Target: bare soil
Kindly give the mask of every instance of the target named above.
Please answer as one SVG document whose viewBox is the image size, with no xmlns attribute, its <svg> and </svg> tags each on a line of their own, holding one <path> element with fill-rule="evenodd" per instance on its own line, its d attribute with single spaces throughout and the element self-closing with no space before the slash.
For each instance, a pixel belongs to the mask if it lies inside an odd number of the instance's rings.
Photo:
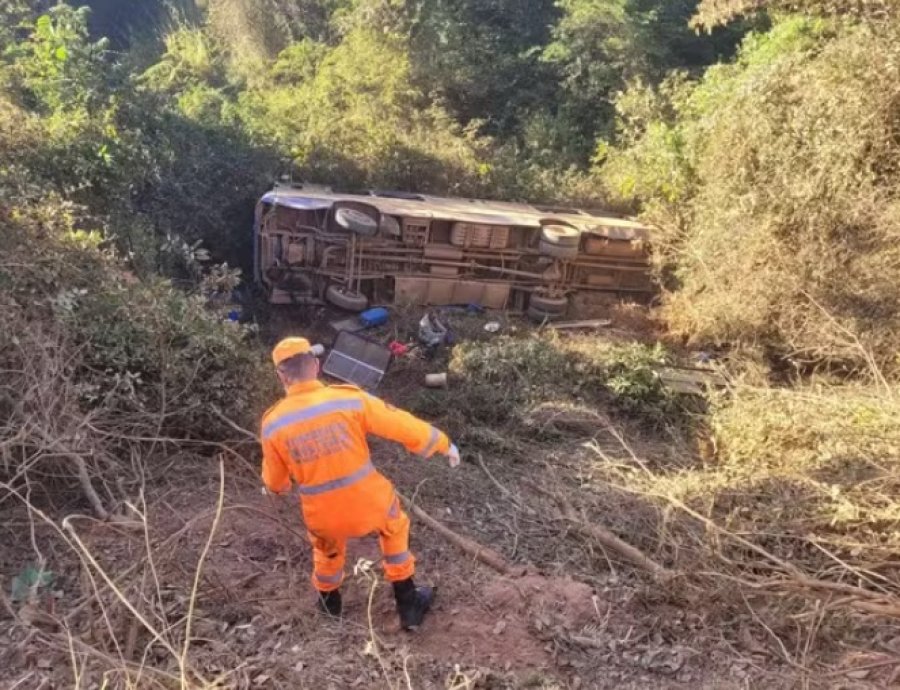
<svg viewBox="0 0 900 690">
<path fill-rule="evenodd" d="M 225 688 L 478 687 L 504 688 L 742 687 L 728 660 L 697 614 L 664 604 L 649 608 L 642 600 L 642 584 L 599 571 L 587 582 L 558 564 L 532 564 L 538 571 L 518 578 L 503 577 L 478 564 L 422 525 L 414 524 L 412 546 L 419 562 L 418 580 L 438 587 L 437 604 L 420 631 L 411 635 L 400 630 L 390 588 L 381 580 L 376 540 L 362 539 L 349 544 L 348 578 L 344 587 L 345 615 L 337 622 L 317 612 L 309 577 L 311 562 L 297 510 L 285 500 L 262 497 L 244 467 L 231 468 L 227 483 L 224 511 L 204 566 L 193 621 L 192 666 L 208 678 L 226 673 Z M 156 484 L 148 518 L 159 585 L 173 612 L 169 625 L 184 625 L 179 617 L 213 519 L 218 480 L 214 464 Z M 0 634 L 0 645 L 4 650 L 0 688 L 73 688 L 72 664 L 65 649 L 48 646 L 45 634 L 53 628 L 12 626 Z M 453 501 L 421 500 L 424 508 L 455 528 L 490 544 L 488 530 L 479 534 L 477 517 L 469 529 L 466 514 L 479 515 L 481 505 L 460 505 L 457 497 L 485 480 L 480 469 L 467 463 L 456 475 L 436 463 L 415 473 L 432 486 L 429 497 L 449 484 Z M 85 519 L 75 521 L 80 536 L 109 573 L 120 573 L 146 554 L 143 533 Z M 79 575 L 78 561 L 62 549 L 49 547 L 46 560 L 59 576 L 56 606 L 60 613 L 91 591 Z M 145 663 L 173 670 L 171 660 L 138 628 L 132 658 Z M 405 491 L 415 492 L 414 477 L 404 475 L 404 466 L 418 461 L 388 456 L 380 463 Z M 31 557 L 26 543 L 6 551 L 1 564 L 6 582 Z M 26 513 L 6 506 L 4 543 L 16 542 L 13 530 L 30 522 Z M 126 644 L 127 633 L 101 645 L 111 657 Z M 54 537 L 45 526 L 37 525 L 37 543 L 51 545 Z M 88 674 L 82 688 L 102 687 L 100 673 Z M 85 629 L 104 627 L 103 612 L 97 609 Z M 511 557 L 506 537 L 492 544 Z M 110 600 L 110 615 L 117 618 L 125 613 Z M 581 551 L 579 543 L 570 541 L 563 550 Z M 670 635 L 681 625 L 684 635 Z"/>
</svg>

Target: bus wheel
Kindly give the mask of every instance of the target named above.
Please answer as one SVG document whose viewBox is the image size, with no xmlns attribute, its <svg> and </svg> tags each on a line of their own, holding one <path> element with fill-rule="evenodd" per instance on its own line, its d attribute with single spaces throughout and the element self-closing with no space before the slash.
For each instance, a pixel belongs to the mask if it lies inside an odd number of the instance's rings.
<svg viewBox="0 0 900 690">
<path fill-rule="evenodd" d="M 578 246 L 580 243 L 580 233 L 577 229 L 562 225 L 547 225 L 542 228 L 540 238 L 541 242 L 552 245 L 563 246 Z"/>
<path fill-rule="evenodd" d="M 529 304 L 526 311 L 526 315 L 528 319 L 535 323 L 541 324 L 547 322 L 551 322 L 558 321 L 563 315 L 560 313 L 552 313 L 543 311 Z"/>
<path fill-rule="evenodd" d="M 348 311 L 357 312 L 365 310 L 368 305 L 368 299 L 363 295 L 343 288 L 336 285 L 332 285 L 327 288 L 325 298 L 328 302 L 337 307 Z"/>
<path fill-rule="evenodd" d="M 574 245 L 552 244 L 542 239 L 539 243 L 539 250 L 542 255 L 558 259 L 572 259 L 577 258 L 579 251 L 578 244 Z"/>
<path fill-rule="evenodd" d="M 336 209 L 334 217 L 335 223 L 344 230 L 365 236 L 372 236 L 376 234 L 378 230 L 378 225 L 377 221 L 361 211 L 354 209 L 344 207 Z"/>
<path fill-rule="evenodd" d="M 539 311 L 547 313 L 560 315 L 564 313 L 568 306 L 568 299 L 565 297 L 552 297 L 535 293 L 533 293 L 529 301 L 529 306 Z"/>
</svg>

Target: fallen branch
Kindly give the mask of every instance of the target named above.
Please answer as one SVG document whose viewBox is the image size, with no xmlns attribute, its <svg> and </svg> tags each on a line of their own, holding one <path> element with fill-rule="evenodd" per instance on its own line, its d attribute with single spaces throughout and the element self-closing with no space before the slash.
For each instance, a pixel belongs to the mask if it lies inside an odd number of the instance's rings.
<svg viewBox="0 0 900 690">
<path fill-rule="evenodd" d="M 432 529 L 440 534 L 463 551 L 489 567 L 504 575 L 514 575 L 519 574 L 518 570 L 525 570 L 515 568 L 495 551 L 455 532 L 431 516 L 421 508 L 398 492 L 398 494 L 410 511 Z"/>
<path fill-rule="evenodd" d="M 92 507 L 96 515 L 101 521 L 105 521 L 109 519 L 109 514 L 103 505 L 103 503 L 93 486 L 84 459 L 76 455 L 70 455 L 71 458 L 75 464 L 78 472 L 78 476 L 84 493 Z"/>
<path fill-rule="evenodd" d="M 758 554 L 765 560 L 782 569 L 789 579 L 751 581 L 740 578 L 728 577 L 756 590 L 791 589 L 829 591 L 846 595 L 850 598 L 847 602 L 850 606 L 865 613 L 900 618 L 900 600 L 896 595 L 871 591 L 857 586 L 812 577 L 803 572 L 799 567 L 780 558 L 758 545 L 722 527 L 712 520 L 692 509 L 681 501 L 672 497 L 659 494 L 651 494 L 656 497 L 668 500 L 671 505 L 681 510 L 701 523 L 709 530 L 733 540 Z M 709 573 L 721 577 L 719 573 Z M 617 487 L 627 491 L 626 487 Z"/>
<path fill-rule="evenodd" d="M 193 584 L 190 595 L 185 623 L 184 641 L 179 665 L 181 672 L 181 684 L 182 690 L 188 690 L 188 679 L 184 670 L 188 668 L 188 656 L 191 640 L 191 632 L 195 608 L 203 567 L 219 525 L 223 510 L 225 491 L 225 465 L 224 454 L 219 454 L 219 489 L 215 515 L 206 541 L 197 563 Z"/>
<path fill-rule="evenodd" d="M 548 324 L 548 328 L 552 330 L 590 329 L 601 328 L 605 328 L 612 325 L 612 321 L 608 319 L 595 319 L 591 320 L 587 320 L 560 322 Z"/>
<path fill-rule="evenodd" d="M 11 600 L 6 596 L 5 585 L 0 579 L 0 604 L 9 616 L 14 621 L 18 619 L 18 615 L 12 605 Z"/>
<path fill-rule="evenodd" d="M 540 493 L 552 499 L 559 507 L 562 517 L 570 523 L 578 532 L 605 547 L 617 553 L 633 564 L 648 572 L 656 579 L 660 581 L 668 581 L 677 576 L 675 572 L 655 562 L 638 549 L 622 540 L 602 526 L 587 522 L 580 517 L 572 504 L 565 496 L 542 487 L 533 482 L 529 482 L 530 486 Z"/>
<path fill-rule="evenodd" d="M 861 612 L 900 619 L 900 602 L 896 596 L 874 592 L 852 585 L 824 580 L 800 574 L 794 575 L 792 579 L 772 579 L 755 581 L 735 576 L 726 576 L 720 573 L 704 571 L 698 574 L 726 578 L 750 589 L 761 591 L 806 591 L 829 591 L 848 595 L 835 603 L 851 607 Z"/>
<path fill-rule="evenodd" d="M 573 635 L 569 635 L 566 639 L 570 642 L 579 646 L 594 649 L 600 649 L 605 650 L 609 648 L 609 643 L 605 641 L 595 639 L 585 636 Z"/>
<path fill-rule="evenodd" d="M 794 587 L 803 589 L 831 591 L 867 600 L 850 602 L 854 607 L 866 612 L 893 617 L 900 617 L 900 600 L 893 594 L 876 592 L 853 585 L 814 578 L 801 571 L 799 567 L 783 560 L 759 546 L 723 528 L 709 518 L 700 514 L 680 501 L 671 497 L 665 497 L 673 505 L 699 521 L 708 529 L 738 542 L 783 569 L 790 579 L 762 581 L 753 584 L 757 589 Z"/>
</svg>

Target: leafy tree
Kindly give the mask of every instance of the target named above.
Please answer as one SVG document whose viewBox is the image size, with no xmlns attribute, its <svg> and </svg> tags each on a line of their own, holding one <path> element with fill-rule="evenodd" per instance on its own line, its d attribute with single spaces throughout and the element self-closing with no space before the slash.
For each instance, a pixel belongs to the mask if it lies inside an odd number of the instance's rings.
<svg viewBox="0 0 900 690">
<path fill-rule="evenodd" d="M 346 5 L 346 0 L 207 0 L 205 4 L 209 30 L 228 55 L 230 68 L 243 79 L 258 84 L 263 78 L 272 59 L 295 42 L 305 39 L 316 41 L 325 41 L 334 38 L 332 18 L 335 12 Z"/>
<path fill-rule="evenodd" d="M 400 36 L 377 33 L 367 29 L 353 29 L 334 49 L 310 43 L 282 54 L 274 65 L 272 83 L 240 94 L 240 118 L 256 139 L 288 152 L 301 175 L 349 186 L 378 185 L 397 185 L 415 189 L 448 189 L 478 183 L 477 142 L 465 135 L 444 112 L 430 104 L 428 98 L 412 83 L 410 59 Z M 284 65 L 302 59 L 304 72 L 312 76 L 306 80 L 299 75 L 286 82 Z"/>
<path fill-rule="evenodd" d="M 106 79 L 108 73 L 105 62 L 106 40 L 90 41 L 87 20 L 89 12 L 87 8 L 74 9 L 67 5 L 61 4 L 55 6 L 37 19 L 27 39 L 13 44 L 5 53 L 12 64 L 7 68 L 7 75 L 30 105 L 53 112 L 81 108 L 94 108 L 100 105 L 107 94 Z"/>
<path fill-rule="evenodd" d="M 598 135 L 606 139 L 614 137 L 614 101 L 617 93 L 630 81 L 640 79 L 647 83 L 657 83 L 671 70 L 697 70 L 731 55 L 744 29 L 741 25 L 727 31 L 716 31 L 710 36 L 698 36 L 687 25 L 698 0 L 678 0 L 663 2 L 657 0 L 558 0 L 563 16 L 554 29 L 553 39 L 544 50 L 543 59 L 557 66 L 562 78 L 562 112 L 587 150 Z"/>
<path fill-rule="evenodd" d="M 553 70 L 539 59 L 541 48 L 548 41 L 551 27 L 560 14 L 552 0 L 503 0 L 496 2 L 481 0 L 426 0 L 420 4 L 411 26 L 411 57 L 414 79 L 426 92 L 430 92 L 463 124 L 476 121 L 484 133 L 507 136 L 517 131 L 530 113 L 552 102 L 556 90 Z"/>
<path fill-rule="evenodd" d="M 10 46 L 14 41 L 18 32 L 20 31 L 25 21 L 35 12 L 34 3 L 24 0 L 7 0 L 0 4 L 0 46 Z"/>
<path fill-rule="evenodd" d="M 125 3 L 121 0 L 79 0 L 70 4 L 77 6 L 85 6 L 90 8 L 89 23 L 91 34 L 94 38 L 107 38 L 114 49 L 125 50 L 134 42 L 154 38 L 165 31 L 166 27 L 174 17 L 198 21 L 200 16 L 194 0 L 129 0 Z"/>
</svg>

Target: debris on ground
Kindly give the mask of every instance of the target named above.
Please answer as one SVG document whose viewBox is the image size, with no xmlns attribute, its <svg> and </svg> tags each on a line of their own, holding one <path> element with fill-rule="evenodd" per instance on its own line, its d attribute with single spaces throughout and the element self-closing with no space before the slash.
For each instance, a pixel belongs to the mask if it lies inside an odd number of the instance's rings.
<svg viewBox="0 0 900 690">
<path fill-rule="evenodd" d="M 570 330 L 588 330 L 593 329 L 606 328 L 612 325 L 612 320 L 608 319 L 594 319 L 590 320 L 571 321 L 561 322 L 554 322 L 548 323 L 547 327 L 557 331 Z"/>
<path fill-rule="evenodd" d="M 393 356 L 397 357 L 401 357 L 409 353 L 413 349 L 414 345 L 409 345 L 405 343 L 397 341 L 391 341 L 388 346 Z"/>
<path fill-rule="evenodd" d="M 446 324 L 440 319 L 435 311 L 429 310 L 424 314 L 419 323 L 418 339 L 427 348 L 433 349 L 448 342 L 450 334 L 450 330 Z"/>
<path fill-rule="evenodd" d="M 340 331 L 322 368 L 323 373 L 344 382 L 350 383 L 366 390 L 372 390 L 378 386 L 388 369 L 392 356 L 391 349 L 372 340 L 367 339 L 348 331 Z"/>
<path fill-rule="evenodd" d="M 371 328 L 383 325 L 389 321 L 390 315 L 388 310 L 383 307 L 375 307 L 362 312 L 357 316 L 364 328 Z"/>
<path fill-rule="evenodd" d="M 450 475 L 375 441 L 371 445 L 373 463 L 395 482 L 412 518 L 411 544 L 422 581 L 439 589 L 433 613 L 414 637 L 401 631 L 391 591 L 380 579 L 378 545 L 372 538 L 350 541 L 348 570 L 342 619 L 334 622 L 317 615 L 308 580 L 310 557 L 295 500 L 260 496 L 255 442 L 239 441 L 225 451 L 235 461 L 222 485 L 222 506 L 217 518 L 218 469 L 201 454 L 170 457 L 161 452 L 140 485 L 123 485 L 139 529 L 81 518 L 68 521 L 82 545 L 70 551 L 59 538 L 60 515 L 78 515 L 85 500 L 60 498 L 45 519 L 18 498 L 2 506 L 0 529 L 11 537 L 33 522 L 33 535 L 0 551 L 5 594 L 0 601 L 0 686 L 71 687 L 69 643 L 74 640 L 85 687 L 130 687 L 164 688 L 178 672 L 188 619 L 192 620 L 185 666 L 193 678 L 217 679 L 227 688 L 368 687 L 539 689 L 798 687 L 891 687 L 900 676 L 895 635 L 873 616 L 888 603 L 847 580 L 832 600 L 827 589 L 817 590 L 820 603 L 805 607 L 792 597 L 803 584 L 798 580 L 737 582 L 716 577 L 719 559 L 748 559 L 749 537 L 728 533 L 692 506 L 661 508 L 656 496 L 637 494 L 633 488 L 661 480 L 664 467 L 680 478 L 686 450 L 672 450 L 680 428 L 665 368 L 692 373 L 693 357 L 669 355 L 608 328 L 598 334 L 535 329 L 512 319 L 462 310 L 438 312 L 438 323 L 459 338 L 457 347 L 441 347 L 427 360 L 417 342 L 423 311 L 393 312 L 389 321 L 360 333 L 338 333 L 324 365 L 327 372 L 349 378 L 372 369 L 379 396 L 409 406 L 454 437 L 466 457 L 459 472 Z M 841 616 L 847 648 L 828 646 L 829 607 L 854 598 L 858 617 Z M 717 510 L 746 510 L 747 498 L 734 493 Z M 425 379 L 446 376 L 454 382 L 450 389 L 423 388 Z M 140 686 L 128 673 L 147 659 Z M 485 322 L 503 324 L 501 336 L 485 330 Z M 776 597 L 766 596 L 762 586 L 779 587 Z M 795 615 L 796 630 L 778 623 Z M 832 585 L 825 570 L 815 586 Z M 693 527 L 681 518 L 693 509 Z M 778 550 L 784 563 L 797 557 Z"/>
<path fill-rule="evenodd" d="M 377 327 L 388 323 L 390 316 L 390 312 L 385 307 L 374 307 L 351 317 L 345 318 L 330 322 L 331 329 L 338 333 L 342 331 L 356 332 Z"/>
<path fill-rule="evenodd" d="M 440 373 L 426 374 L 424 383 L 427 388 L 446 388 L 448 381 L 446 372 Z"/>
</svg>

